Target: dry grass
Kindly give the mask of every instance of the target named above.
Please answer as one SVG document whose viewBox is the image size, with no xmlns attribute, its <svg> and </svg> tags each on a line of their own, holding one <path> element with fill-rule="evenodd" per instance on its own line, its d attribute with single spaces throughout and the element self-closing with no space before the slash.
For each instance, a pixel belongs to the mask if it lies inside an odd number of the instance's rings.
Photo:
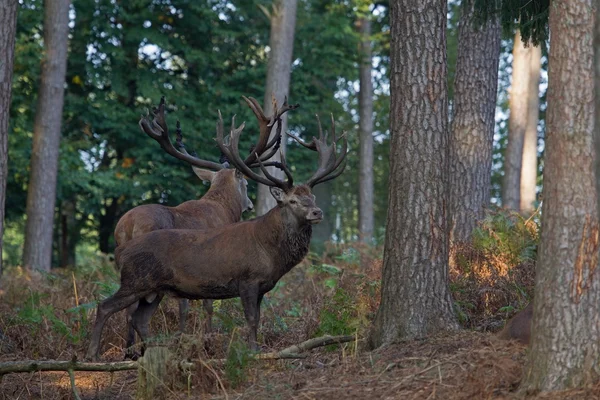
<svg viewBox="0 0 600 400">
<path fill-rule="evenodd" d="M 458 305 L 466 316 L 462 321 L 465 326 L 482 332 L 464 331 L 420 341 L 404 342 L 371 352 L 364 350 L 363 341 L 314 350 L 306 360 L 252 361 L 244 345 L 245 323 L 239 300 L 219 301 L 213 324 L 217 331 L 209 335 L 203 333 L 204 317 L 200 302 L 193 302 L 185 335 L 177 335 L 178 318 L 177 301 L 164 300 L 151 324 L 157 340 L 171 349 L 175 360 L 196 359 L 197 370 L 182 372 L 173 364 L 167 385 L 168 398 L 271 399 L 359 399 L 367 398 L 414 399 L 508 399 L 521 398 L 517 391 L 527 351 L 520 345 L 499 341 L 487 331 L 498 329 L 509 312 L 501 309 L 510 306 L 520 307 L 530 297 L 533 284 L 533 263 L 516 262 L 515 258 L 473 247 L 454 247 L 452 251 L 455 262 L 451 269 L 451 285 Z M 358 338 L 365 338 L 378 306 L 382 263 L 380 249 L 330 245 L 322 257 L 311 256 L 288 274 L 263 302 L 260 338 L 264 352 L 278 350 L 321 334 L 356 334 Z M 95 308 L 84 306 L 116 288 L 117 276 L 110 263 L 103 263 L 83 271 L 59 271 L 48 276 L 27 273 L 15 267 L 5 272 L 0 304 L 0 361 L 23 359 L 71 359 L 73 355 L 83 357 Z M 0 384 L 0 399 L 34 398 L 49 399 L 73 399 L 67 373 L 7 374 Z M 77 386 L 84 399 L 130 399 L 135 397 L 136 371 L 113 373 L 76 373 Z M 108 321 L 102 341 L 102 359 L 106 361 L 121 360 L 124 355 L 125 318 L 121 312 Z M 549 399 L 568 398 L 578 399 L 599 398 L 600 388 L 593 388 L 539 398 Z M 226 359 L 222 363 L 209 360 Z"/>
</svg>

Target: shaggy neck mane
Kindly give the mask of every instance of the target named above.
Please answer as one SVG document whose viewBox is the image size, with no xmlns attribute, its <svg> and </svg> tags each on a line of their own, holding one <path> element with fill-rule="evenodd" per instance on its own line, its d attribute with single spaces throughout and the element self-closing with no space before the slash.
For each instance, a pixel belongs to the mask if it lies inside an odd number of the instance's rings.
<svg viewBox="0 0 600 400">
<path fill-rule="evenodd" d="M 215 182 L 208 191 L 201 199 L 202 200 L 213 202 L 222 208 L 224 212 L 230 215 L 232 221 L 240 221 L 242 214 L 242 199 L 240 194 L 234 183 L 230 180 L 225 183 Z"/>
<path fill-rule="evenodd" d="M 282 274 L 286 273 L 303 259 L 308 253 L 312 232 L 312 225 L 305 222 L 300 224 L 288 209 L 280 207 L 275 207 L 262 217 L 266 221 L 270 221 L 267 225 L 271 227 L 268 232 L 264 232 L 275 247 L 277 254 L 280 259 L 280 264 L 282 268 Z"/>
</svg>

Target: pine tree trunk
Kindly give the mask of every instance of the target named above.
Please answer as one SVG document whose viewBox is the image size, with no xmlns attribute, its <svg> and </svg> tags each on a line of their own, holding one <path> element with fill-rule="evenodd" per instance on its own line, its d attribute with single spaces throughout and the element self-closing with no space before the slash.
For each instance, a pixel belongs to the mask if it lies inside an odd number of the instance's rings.
<svg viewBox="0 0 600 400">
<path fill-rule="evenodd" d="M 334 217 L 332 214 L 332 197 L 333 181 L 329 181 L 315 186 L 312 191 L 317 200 L 317 204 L 322 211 L 324 218 L 319 224 L 313 226 L 311 244 L 311 251 L 322 252 L 325 248 L 326 242 L 330 241 L 332 236 Z"/>
<path fill-rule="evenodd" d="M 399 0 L 391 2 L 391 43 L 390 47 L 391 127 L 389 196 L 381 296 L 381 302 L 370 339 L 371 346 L 376 347 L 404 338 L 420 338 L 444 330 L 457 328 L 448 281 L 448 221 L 446 200 L 449 190 L 449 150 L 446 42 L 446 1 L 428 0 Z"/>
<path fill-rule="evenodd" d="M 27 268 L 39 269 L 48 271 L 51 265 L 53 224 L 55 207 L 59 148 L 63 104 L 68 42 L 69 0 L 47 0 L 44 5 L 44 33 L 45 55 L 42 65 L 41 81 L 34 125 L 34 133 L 30 175 L 27 200 L 27 219 L 23 257 L 23 265 Z"/>
<path fill-rule="evenodd" d="M 509 110 L 510 108 L 508 139 L 505 155 L 504 166 L 504 176 L 502 186 L 502 203 L 504 207 L 513 210 L 519 210 L 520 204 L 520 185 L 524 140 L 527 123 L 528 106 L 529 78 L 530 71 L 529 64 L 531 56 L 530 47 L 526 48 L 521 39 L 520 32 L 517 30 L 514 40 L 513 50 L 512 73 L 512 77 L 509 101 Z"/>
<path fill-rule="evenodd" d="M 458 37 L 458 51 L 454 95 L 454 101 L 450 148 L 451 154 L 450 196 L 451 206 L 451 240 L 458 242 L 469 242 L 477 221 L 483 217 L 485 207 L 489 205 L 490 193 L 493 139 L 495 124 L 495 115 L 500 47 L 500 25 L 497 19 L 490 20 L 487 24 L 481 27 L 474 27 L 473 0 L 463 1 Z"/>
<path fill-rule="evenodd" d="M 366 17 L 360 19 L 359 24 L 361 39 L 359 52 L 361 57 L 359 65 L 360 88 L 359 97 L 359 128 L 360 134 L 359 181 L 359 239 L 365 243 L 371 243 L 373 238 L 374 222 L 374 188 L 373 165 L 374 160 L 373 151 L 373 87 L 371 74 L 372 70 L 371 29 L 371 21 Z"/>
<path fill-rule="evenodd" d="M 529 76 L 527 101 L 528 103 L 527 122 L 524 139 L 522 161 L 521 179 L 520 188 L 520 211 L 525 215 L 529 215 L 534 211 L 535 207 L 537 183 L 537 156 L 538 134 L 537 130 L 539 119 L 539 84 L 541 68 L 541 47 L 531 45 L 528 49 L 530 53 Z"/>
<path fill-rule="evenodd" d="M 600 95 L 595 95 L 595 121 L 594 136 L 596 160 L 595 168 L 596 176 L 596 186 L 598 206 L 598 214 L 600 217 Z M 596 11 L 596 22 L 594 26 L 594 73 L 595 93 L 600 94 L 600 7 L 597 6 Z"/>
<path fill-rule="evenodd" d="M 296 18 L 297 0 L 276 0 L 273 5 L 271 18 L 270 49 L 264 106 L 265 115 L 273 114 L 272 95 L 277 99 L 279 106 L 283 101 L 285 96 L 288 96 L 291 74 L 291 69 Z M 263 215 L 277 204 L 266 185 L 258 185 L 256 212 L 258 216 Z M 282 130 L 284 138 L 281 143 L 281 151 L 285 154 L 286 147 L 285 133 L 287 129 L 287 113 L 282 116 Z M 282 171 L 274 167 L 268 167 L 270 173 L 274 176 L 283 178 Z M 271 159 L 280 160 L 279 153 Z M 275 128 L 271 134 L 275 136 Z"/>
<path fill-rule="evenodd" d="M 594 122 L 594 75 L 592 37 L 594 18 L 592 0 L 571 1 L 567 0 L 554 0 L 550 8 L 550 31 L 552 39 L 549 55 L 549 80 L 542 216 L 541 242 L 537 267 L 531 349 L 522 388 L 529 392 L 562 390 L 597 383 L 600 376 L 600 326 L 598 318 L 600 314 L 600 277 L 598 273 L 598 224 L 594 170 L 593 132 Z"/>
<path fill-rule="evenodd" d="M 3 269 L 2 256 L 4 224 L 6 189 L 8 174 L 8 142 L 9 114 L 11 102 L 11 96 L 14 52 L 15 44 L 16 25 L 18 4 L 18 0 L 0 0 L 0 276 Z"/>
</svg>

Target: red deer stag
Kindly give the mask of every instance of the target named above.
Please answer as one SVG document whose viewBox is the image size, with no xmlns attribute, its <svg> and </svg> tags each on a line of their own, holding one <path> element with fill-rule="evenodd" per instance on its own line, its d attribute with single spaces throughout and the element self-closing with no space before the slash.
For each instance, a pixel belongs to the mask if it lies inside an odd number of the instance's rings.
<svg viewBox="0 0 600 400">
<path fill-rule="evenodd" d="M 503 329 L 498 334 L 499 339 L 511 340 L 516 340 L 526 345 L 529 345 L 531 333 L 531 326 L 533 314 L 533 302 L 530 302 L 527 306 L 508 321 Z"/>
<path fill-rule="evenodd" d="M 243 125 L 236 129 L 232 126 L 229 144 L 224 144 L 222 119 L 217 126 L 217 144 L 234 166 L 251 178 L 270 187 L 278 205 L 266 214 L 255 219 L 209 230 L 158 230 L 135 239 L 116 249 L 116 261 L 121 270 L 121 286 L 115 294 L 99 304 L 86 357 L 90 359 L 97 359 L 104 324 L 111 315 L 137 302 L 141 303 L 133 316 L 133 322 L 143 341 L 147 338 L 149 321 L 158 304 L 166 292 L 183 298 L 194 299 L 223 299 L 240 297 L 249 329 L 250 348 L 257 349 L 256 337 L 260 314 L 260 306 L 263 296 L 274 287 L 278 280 L 300 262 L 307 254 L 313 226 L 323 219 L 322 211 L 316 205 L 311 188 L 338 176 L 344 171 L 347 148 L 347 140 L 344 134 L 337 138 L 332 117 L 333 141 L 329 146 L 319 123 L 319 138 L 306 143 L 294 138 L 306 147 L 319 152 L 318 170 L 305 184 L 294 186 L 292 175 L 283 158 L 278 164 L 288 179 L 279 179 L 269 174 L 259 156 L 255 156 L 265 177 L 252 171 L 240 157 L 238 147 Z M 343 138 L 341 155 L 337 156 L 336 145 Z"/>
<path fill-rule="evenodd" d="M 210 229 L 241 221 L 242 212 L 253 209 L 253 205 L 247 194 L 247 182 L 239 168 L 228 170 L 227 165 L 199 159 L 188 153 L 183 145 L 179 120 L 177 124 L 177 150 L 169 138 L 169 131 L 165 117 L 165 101 L 163 96 L 158 107 L 153 110 L 153 119 L 143 118 L 139 121 L 141 129 L 149 136 L 158 142 L 167 153 L 192 165 L 193 170 L 200 179 L 210 181 L 211 187 L 201 199 L 188 201 L 173 208 L 157 204 L 149 204 L 136 207 L 126 213 L 118 222 L 114 234 L 118 247 L 137 237 L 152 231 L 163 229 Z M 274 112 L 272 117 L 266 117 L 256 99 L 243 97 L 254 113 L 259 123 L 260 136 L 252 152 L 243 163 L 251 167 L 257 166 L 256 153 L 264 160 L 268 159 L 278 150 L 281 134 L 279 125 L 276 138 L 268 141 L 272 128 L 285 112 L 295 109 L 297 105 L 288 105 L 286 100 L 280 109 L 274 100 Z M 135 331 L 130 317 L 138 305 L 134 305 L 128 311 L 127 349 L 135 344 Z M 180 321 L 180 331 L 184 331 L 189 305 L 188 299 L 180 299 L 179 307 Z M 207 313 L 206 330 L 210 332 L 213 311 L 212 300 L 206 299 L 202 303 Z M 134 356 L 128 352 L 127 357 Z"/>
</svg>

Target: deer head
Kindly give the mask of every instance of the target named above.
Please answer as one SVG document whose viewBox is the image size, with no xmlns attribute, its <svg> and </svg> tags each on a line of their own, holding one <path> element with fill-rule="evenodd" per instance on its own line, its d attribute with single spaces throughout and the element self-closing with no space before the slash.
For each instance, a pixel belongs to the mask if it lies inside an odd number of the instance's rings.
<svg viewBox="0 0 600 400">
<path fill-rule="evenodd" d="M 289 214 L 294 216 L 298 222 L 306 224 L 315 224 L 321 222 L 324 213 L 315 205 L 315 197 L 311 191 L 314 186 L 335 178 L 341 174 L 345 168 L 345 161 L 348 145 L 345 132 L 340 137 L 336 137 L 335 122 L 331 116 L 331 131 L 333 139 L 331 144 L 327 144 L 327 134 L 324 133 L 317 115 L 319 138 L 314 137 L 309 144 L 292 135 L 288 135 L 305 147 L 318 153 L 318 168 L 312 177 L 303 185 L 294 186 L 292 174 L 286 163 L 283 153 L 281 153 L 281 162 L 264 162 L 263 158 L 256 152 L 254 159 L 262 171 L 264 176 L 255 173 L 240 156 L 238 147 L 240 135 L 244 128 L 244 124 L 237 128 L 235 126 L 235 117 L 233 118 L 229 136 L 229 143 L 225 143 L 224 136 L 223 121 L 219 113 L 216 142 L 221 150 L 235 167 L 252 179 L 270 187 L 270 192 L 277 202 L 278 207 L 287 209 Z M 265 169 L 267 165 L 279 167 L 285 174 L 286 179 L 280 179 L 273 176 Z M 343 140 L 342 149 L 338 157 L 337 146 L 340 140 Z M 278 128 L 278 137 L 281 133 L 281 123 L 279 119 Z"/>
</svg>

